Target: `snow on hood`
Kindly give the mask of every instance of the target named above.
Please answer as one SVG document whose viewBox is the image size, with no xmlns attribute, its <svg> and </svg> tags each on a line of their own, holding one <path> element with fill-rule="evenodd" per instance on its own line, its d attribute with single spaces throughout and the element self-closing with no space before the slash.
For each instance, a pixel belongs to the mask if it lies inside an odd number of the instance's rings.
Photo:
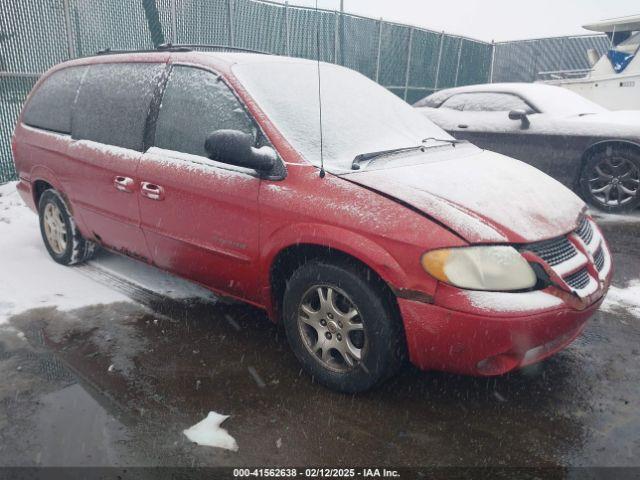
<svg viewBox="0 0 640 480">
<path fill-rule="evenodd" d="M 635 127 L 636 131 L 636 135 L 640 136 L 640 111 L 631 110 L 627 111 L 607 111 L 605 112 L 581 116 L 580 120 L 584 122 L 596 122 L 611 125 L 617 125 Z"/>
<path fill-rule="evenodd" d="M 344 175 L 346 179 L 393 197 L 418 209 L 455 231 L 469 242 L 505 242 L 522 243 L 538 241 L 563 235 L 575 228 L 580 214 L 585 208 L 583 201 L 571 191 L 555 180 L 530 165 L 496 153 L 469 148 L 466 156 L 459 147 L 457 156 L 447 155 L 440 160 L 429 157 L 438 153 L 425 153 L 425 162 L 408 165 L 401 161 L 385 163 L 385 168 L 375 169 L 375 164 L 358 172 Z"/>
</svg>

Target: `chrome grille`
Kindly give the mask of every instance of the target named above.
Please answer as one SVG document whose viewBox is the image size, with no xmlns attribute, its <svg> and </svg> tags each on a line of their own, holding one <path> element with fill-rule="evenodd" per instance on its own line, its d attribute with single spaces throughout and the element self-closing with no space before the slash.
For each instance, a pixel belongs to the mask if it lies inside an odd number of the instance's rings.
<svg viewBox="0 0 640 480">
<path fill-rule="evenodd" d="M 602 247 L 599 247 L 595 253 L 594 256 L 594 263 L 598 271 L 602 271 L 605 261 L 604 253 Z"/>
<path fill-rule="evenodd" d="M 586 268 L 584 268 L 568 276 L 564 277 L 564 281 L 570 286 L 575 289 L 579 290 L 587 286 L 590 281 L 590 277 Z"/>
<path fill-rule="evenodd" d="M 551 266 L 557 265 L 572 258 L 577 255 L 577 251 L 571 242 L 565 237 L 560 237 L 554 239 L 533 243 L 526 246 L 526 249 L 535 254 Z"/>
<path fill-rule="evenodd" d="M 593 238 L 593 229 L 589 221 L 584 217 L 583 217 L 580 222 L 575 232 L 588 246 Z"/>
</svg>

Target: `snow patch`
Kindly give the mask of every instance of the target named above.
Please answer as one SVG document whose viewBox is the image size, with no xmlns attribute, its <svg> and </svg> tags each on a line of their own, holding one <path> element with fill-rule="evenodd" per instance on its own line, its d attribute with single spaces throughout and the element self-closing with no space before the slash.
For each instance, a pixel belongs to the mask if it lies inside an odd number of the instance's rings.
<svg viewBox="0 0 640 480">
<path fill-rule="evenodd" d="M 142 288 L 165 296 L 175 300 L 181 300 L 195 298 L 201 298 L 214 303 L 217 298 L 212 292 L 203 287 L 165 272 L 157 268 L 139 261 L 105 252 L 88 263 L 115 276 L 123 278 L 129 282 Z"/>
<path fill-rule="evenodd" d="M 563 305 L 563 301 L 559 298 L 550 294 L 540 291 L 517 293 L 496 292 L 474 291 L 468 291 L 463 293 L 472 305 L 488 312 L 516 312 L 535 311 L 553 308 Z"/>
<path fill-rule="evenodd" d="M 38 307 L 56 307 L 60 310 L 71 310 L 91 305 L 128 301 L 127 297 L 80 274 L 78 270 L 55 263 L 48 254 L 42 241 L 37 216 L 24 205 L 16 190 L 16 181 L 0 186 L 0 324 L 5 323 L 10 316 Z"/>
<path fill-rule="evenodd" d="M 637 318 L 640 318 L 640 280 L 635 280 L 626 287 L 623 288 L 619 287 L 611 286 L 605 299 L 600 308 L 605 312 L 614 313 L 618 310 L 622 309 L 629 313 Z"/>
<path fill-rule="evenodd" d="M 211 411 L 206 418 L 189 428 L 183 431 L 184 435 L 191 441 L 200 445 L 221 448 L 233 451 L 238 451 L 238 446 L 236 440 L 224 429 L 219 426 L 230 416 L 219 414 L 215 412 Z"/>
</svg>

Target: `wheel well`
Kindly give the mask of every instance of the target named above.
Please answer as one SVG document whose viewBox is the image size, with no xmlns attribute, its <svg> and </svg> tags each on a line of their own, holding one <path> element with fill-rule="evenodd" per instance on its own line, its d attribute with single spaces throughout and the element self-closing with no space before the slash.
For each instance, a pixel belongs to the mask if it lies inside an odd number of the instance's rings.
<svg viewBox="0 0 640 480">
<path fill-rule="evenodd" d="M 50 184 L 43 180 L 36 180 L 33 185 L 33 192 L 34 200 L 36 208 L 38 208 L 39 202 L 42 195 L 46 190 L 54 188 Z"/>
<path fill-rule="evenodd" d="M 397 300 L 390 287 L 377 273 L 362 261 L 344 252 L 325 246 L 310 244 L 299 244 L 287 248 L 279 252 L 272 264 L 270 271 L 271 294 L 277 321 L 279 321 L 285 291 L 287 282 L 298 268 L 309 261 L 321 259 L 336 264 L 354 267 L 362 272 L 386 300 L 391 308 L 398 314 L 396 318 L 400 318 Z"/>
<path fill-rule="evenodd" d="M 622 140 L 608 140 L 593 144 L 586 149 L 582 156 L 582 161 L 580 173 L 581 175 L 582 170 L 588 161 L 593 155 L 606 149 L 610 147 L 616 147 L 634 152 L 637 154 L 640 154 L 640 145 L 633 142 L 626 141 Z"/>
</svg>

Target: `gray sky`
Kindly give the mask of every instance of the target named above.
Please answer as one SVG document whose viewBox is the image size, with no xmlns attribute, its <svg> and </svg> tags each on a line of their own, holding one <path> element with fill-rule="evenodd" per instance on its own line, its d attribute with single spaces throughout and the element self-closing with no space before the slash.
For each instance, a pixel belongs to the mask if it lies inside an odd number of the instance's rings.
<svg viewBox="0 0 640 480">
<path fill-rule="evenodd" d="M 640 14 L 640 2 L 634 0 L 463 0 L 344 0 L 345 11 L 371 17 L 395 21 L 450 33 L 463 35 L 487 41 L 496 41 L 588 33 L 581 25 L 603 19 L 636 14 Z M 340 0 L 318 0 L 318 7 L 329 9 L 339 9 Z M 289 0 L 290 4 L 314 6 L 316 0 Z"/>
</svg>

